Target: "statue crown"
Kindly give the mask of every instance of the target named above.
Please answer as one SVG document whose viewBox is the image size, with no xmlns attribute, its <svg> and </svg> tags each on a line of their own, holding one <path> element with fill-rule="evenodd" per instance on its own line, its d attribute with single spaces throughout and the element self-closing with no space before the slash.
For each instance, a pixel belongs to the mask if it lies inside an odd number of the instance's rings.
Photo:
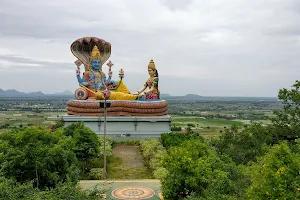
<svg viewBox="0 0 300 200">
<path fill-rule="evenodd" d="M 101 60 L 102 58 L 99 50 L 97 46 L 95 45 L 92 50 L 91 54 L 90 55 L 90 61 L 95 60 Z"/>
<path fill-rule="evenodd" d="M 155 69 L 155 64 L 153 60 L 151 59 L 149 63 L 148 68 L 149 69 L 155 70 L 156 68 Z"/>
</svg>

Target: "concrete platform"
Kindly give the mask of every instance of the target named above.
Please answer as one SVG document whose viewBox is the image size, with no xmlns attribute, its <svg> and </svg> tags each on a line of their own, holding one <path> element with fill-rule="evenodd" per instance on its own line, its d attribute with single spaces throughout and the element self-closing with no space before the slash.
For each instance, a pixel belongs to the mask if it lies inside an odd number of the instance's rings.
<svg viewBox="0 0 300 200">
<path fill-rule="evenodd" d="M 151 200 L 164 199 L 160 196 L 162 196 L 161 184 L 159 180 L 155 179 L 126 179 L 122 180 L 81 180 L 79 183 L 82 189 L 87 190 L 97 187 L 96 188 L 103 190 L 104 190 L 107 197 L 107 199 L 131 199 L 129 200 L 138 199 L 147 199 Z M 123 188 L 126 187 L 132 188 L 132 193 L 137 192 L 139 188 L 135 189 L 135 187 L 140 187 L 149 188 L 153 190 L 154 192 L 154 196 L 150 197 L 139 198 L 138 196 L 134 196 L 126 198 L 126 196 L 123 196 L 123 198 L 115 198 L 113 194 L 113 191 L 119 188 Z"/>
<path fill-rule="evenodd" d="M 171 132 L 171 116 L 167 115 L 162 116 L 156 116 L 150 117 L 136 116 L 127 117 L 123 116 L 115 117 L 107 117 L 107 126 L 106 124 L 107 135 L 117 140 L 125 140 L 149 138 L 159 138 L 161 133 Z M 84 122 L 85 126 L 90 128 L 98 135 L 104 135 L 104 117 L 90 116 L 80 116 L 68 115 L 64 115 L 59 117 L 65 122 L 65 127 L 75 122 Z"/>
</svg>

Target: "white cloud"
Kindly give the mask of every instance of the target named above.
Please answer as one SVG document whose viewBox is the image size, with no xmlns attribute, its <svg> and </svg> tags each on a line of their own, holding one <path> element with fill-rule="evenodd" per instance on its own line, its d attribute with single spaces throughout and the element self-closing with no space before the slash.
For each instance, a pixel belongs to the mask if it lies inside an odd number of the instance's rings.
<svg viewBox="0 0 300 200">
<path fill-rule="evenodd" d="M 112 44 L 112 54 L 111 59 L 115 64 L 113 70 L 116 75 L 120 68 L 124 68 L 127 83 L 133 90 L 147 78 L 146 68 L 150 59 L 154 59 L 160 74 L 160 87 L 162 93 L 179 94 L 195 93 L 200 95 L 275 96 L 279 88 L 291 86 L 298 77 L 300 59 L 298 55 L 300 50 L 300 3 L 296 0 L 230 0 L 226 1 L 216 0 L 150 0 L 146 1 L 134 0 L 86 0 L 45 1 L 31 0 L 24 1 L 10 0 L 2 0 L 0 10 L 0 76 L 0 88 L 4 89 L 13 86 L 17 89 L 27 91 L 41 90 L 47 92 L 61 88 L 72 90 L 78 86 L 74 75 L 76 67 L 73 63 L 75 59 L 69 49 L 71 43 L 78 38 L 86 36 L 96 36 L 104 39 Z M 29 77 L 19 76 L 18 84 L 13 80 L 6 77 L 13 76 L 13 72 L 7 72 L 8 68 L 20 69 Z M 36 76 L 39 72 L 42 78 L 38 86 L 34 83 L 30 84 L 29 78 L 33 72 Z M 12 55 L 18 57 L 18 61 L 7 58 Z M 45 71 L 52 76 L 44 76 Z M 24 82 L 29 84 L 19 84 Z"/>
</svg>

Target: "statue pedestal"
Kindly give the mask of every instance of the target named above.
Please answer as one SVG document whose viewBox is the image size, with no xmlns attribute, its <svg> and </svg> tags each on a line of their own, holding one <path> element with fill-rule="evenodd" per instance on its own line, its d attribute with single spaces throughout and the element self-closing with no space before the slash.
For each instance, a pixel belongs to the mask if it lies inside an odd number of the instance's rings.
<svg viewBox="0 0 300 200">
<path fill-rule="evenodd" d="M 116 140 L 129 140 L 138 139 L 155 138 L 159 138 L 162 133 L 171 132 L 171 116 L 167 115 L 162 116 L 131 116 L 107 117 L 107 121 L 106 130 L 107 136 L 109 136 Z M 84 122 L 85 126 L 90 128 L 98 135 L 104 135 L 104 116 L 85 116 L 63 115 L 65 116 L 60 116 L 65 123 L 65 127 L 75 122 Z"/>
</svg>

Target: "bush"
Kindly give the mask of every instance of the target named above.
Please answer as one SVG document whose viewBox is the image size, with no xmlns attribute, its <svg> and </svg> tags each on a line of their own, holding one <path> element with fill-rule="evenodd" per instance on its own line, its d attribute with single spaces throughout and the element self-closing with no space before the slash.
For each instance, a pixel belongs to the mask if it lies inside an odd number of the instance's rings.
<svg viewBox="0 0 300 200">
<path fill-rule="evenodd" d="M 166 171 L 162 166 L 162 161 L 166 155 L 167 153 L 165 149 L 159 141 L 155 139 L 148 139 L 140 142 L 142 152 L 146 163 L 153 172 L 154 177 L 159 179 L 165 176 L 167 172 Z"/>
<path fill-rule="evenodd" d="M 191 123 L 188 123 L 187 126 L 190 127 L 195 127 L 195 124 Z"/>
<path fill-rule="evenodd" d="M 69 199 L 78 200 L 95 200 L 100 199 L 98 195 L 104 193 L 108 190 L 101 185 L 99 185 L 100 189 L 93 188 L 89 190 L 83 190 L 75 183 L 67 182 L 63 184 L 59 183 L 56 188 L 48 189 L 44 191 L 40 191 L 39 189 L 33 187 L 32 182 L 26 182 L 22 184 L 18 183 L 11 179 L 7 179 L 3 177 L 0 177 L 0 199 L 19 200 L 19 199 L 26 200 L 46 199 L 53 200 Z"/>
<path fill-rule="evenodd" d="M 63 120 L 57 120 L 56 119 L 55 124 L 50 125 L 50 129 L 53 131 L 57 130 L 56 129 L 64 127 L 65 123 Z M 29 124 L 28 125 L 29 127 Z"/>
<path fill-rule="evenodd" d="M 183 129 L 181 127 L 173 126 L 172 128 L 171 126 L 171 131 L 181 131 Z"/>
<path fill-rule="evenodd" d="M 300 180 L 299 168 L 300 164 L 300 151 L 293 153 L 286 142 L 273 146 L 265 156 L 259 158 L 257 163 L 253 163 L 249 170 L 249 175 L 251 178 L 251 184 L 247 191 L 248 199 L 300 199 L 300 184 L 299 186 Z M 300 145 L 298 145 L 298 150 L 300 150 Z"/>
<path fill-rule="evenodd" d="M 92 168 L 90 171 L 89 175 L 89 179 L 94 180 L 99 180 L 103 178 L 103 168 Z"/>
<path fill-rule="evenodd" d="M 113 145 L 116 144 L 120 144 L 135 145 L 139 145 L 140 144 L 140 140 L 123 140 L 121 141 L 113 141 Z"/>
<path fill-rule="evenodd" d="M 98 157 L 100 152 L 100 143 L 98 138 L 96 134 L 90 129 L 84 126 L 85 125 L 81 122 L 77 122 L 70 125 L 64 129 L 63 128 L 63 133 L 67 136 L 71 136 L 75 142 L 74 149 L 73 149 L 75 153 L 78 160 L 82 161 L 90 159 L 96 157 Z"/>
<path fill-rule="evenodd" d="M 106 154 L 107 156 L 111 156 L 112 154 L 112 147 L 113 141 L 111 137 L 106 137 Z M 102 159 L 104 155 L 104 136 L 98 136 L 98 140 L 100 145 L 99 150 L 99 155 Z"/>
<path fill-rule="evenodd" d="M 229 155 L 236 164 L 245 164 L 251 161 L 255 161 L 257 156 L 264 155 L 267 149 L 267 145 L 271 143 L 272 138 L 267 128 L 262 126 L 263 125 L 253 123 L 248 127 L 242 130 L 238 130 L 236 126 L 233 126 L 229 129 L 225 129 L 222 135 L 212 140 L 211 144 L 214 146 L 219 154 L 224 154 Z"/>
<path fill-rule="evenodd" d="M 192 195 L 197 199 L 221 199 L 226 199 L 235 198 L 240 199 L 244 189 L 241 184 L 237 186 L 236 183 L 245 178 L 239 171 L 235 164 L 231 160 L 226 157 L 220 158 L 215 151 L 200 140 L 193 139 L 188 141 L 184 141 L 179 147 L 171 147 L 169 150 L 169 155 L 164 159 L 163 166 L 168 171 L 168 175 L 161 180 L 164 198 L 172 200 L 182 199 Z"/>
<path fill-rule="evenodd" d="M 168 172 L 165 168 L 160 166 L 161 167 L 156 168 L 153 172 L 153 176 L 157 179 L 161 180 L 165 177 L 167 176 Z"/>
<path fill-rule="evenodd" d="M 8 178 L 15 178 L 17 181 L 22 183 L 28 181 L 34 180 L 34 184 L 40 188 L 53 187 L 59 182 L 63 182 L 67 180 L 76 181 L 79 176 L 79 171 L 77 165 L 77 160 L 73 151 L 74 145 L 72 138 L 68 138 L 63 135 L 60 130 L 53 132 L 37 127 L 33 127 L 29 128 L 26 128 L 16 131 L 5 132 L 0 134 L 0 158 L 1 168 L 0 170 L 1 174 Z"/>
<path fill-rule="evenodd" d="M 81 171 L 80 178 L 86 180 L 98 180 L 103 177 L 95 174 L 95 169 L 99 169 L 104 167 L 104 137 L 102 136 L 98 136 L 98 140 L 100 145 L 99 148 L 98 152 L 99 152 L 97 156 L 87 159 L 83 160 L 79 160 L 79 164 Z M 106 140 L 106 153 L 107 157 L 111 156 L 112 154 L 112 139 L 109 137 L 107 137 Z"/>
<path fill-rule="evenodd" d="M 275 117 L 270 120 L 272 120 L 272 124 L 270 128 L 272 132 L 273 140 L 273 144 L 276 144 L 284 140 L 292 142 L 296 140 L 294 139 L 300 138 L 300 125 L 299 121 L 300 117 L 300 81 L 296 81 L 296 83 L 291 87 L 293 88 L 289 90 L 284 88 L 279 91 L 278 98 L 283 101 L 282 102 L 283 106 L 283 110 L 280 110 L 274 111 Z"/>
<path fill-rule="evenodd" d="M 168 149 L 169 148 L 172 146 L 178 146 L 182 143 L 187 140 L 194 139 L 198 139 L 202 141 L 204 141 L 203 137 L 201 136 L 197 133 L 193 133 L 186 135 L 182 133 L 163 133 L 161 136 L 161 140 L 164 147 Z"/>
</svg>

